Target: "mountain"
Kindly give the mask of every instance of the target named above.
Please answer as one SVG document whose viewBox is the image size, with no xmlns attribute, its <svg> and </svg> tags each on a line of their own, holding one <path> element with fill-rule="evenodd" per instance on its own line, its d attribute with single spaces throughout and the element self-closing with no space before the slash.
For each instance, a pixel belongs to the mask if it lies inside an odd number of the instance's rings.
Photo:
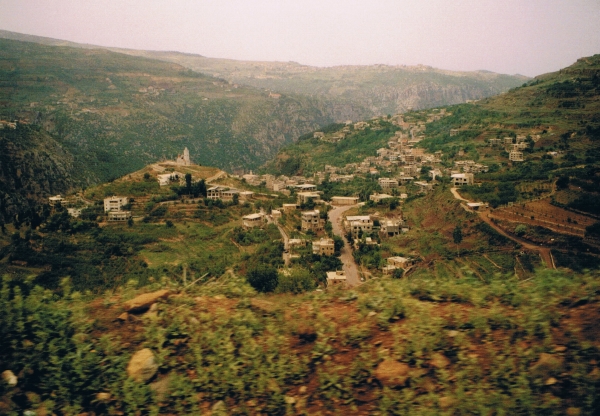
<svg viewBox="0 0 600 416">
<path fill-rule="evenodd" d="M 336 120 L 341 121 L 344 112 L 357 111 L 365 118 L 387 114 L 394 114 L 413 109 L 421 109 L 465 102 L 495 95 L 521 84 L 529 79 L 528 77 L 497 74 L 488 71 L 462 72 L 442 70 L 423 65 L 413 66 L 390 66 L 386 65 L 314 67 L 291 62 L 271 62 L 243 61 L 209 58 L 197 55 L 169 52 L 135 51 L 118 49 L 119 52 L 158 59 L 176 63 L 196 71 L 222 78 L 232 82 L 287 94 L 298 94 L 317 97 L 327 100 L 336 111 Z"/>
<path fill-rule="evenodd" d="M 254 167 L 273 155 L 277 148 L 304 133 L 332 121 L 323 103 L 314 99 L 298 96 L 271 98 L 265 93 L 250 87 L 232 86 L 223 80 L 193 72 L 178 65 L 115 53 L 106 50 L 48 46 L 33 43 L 2 39 L 0 46 L 0 118 L 5 119 L 22 119 L 41 126 L 50 133 L 74 156 L 81 177 L 91 182 L 117 177 L 162 157 L 172 158 L 187 146 L 196 162 L 218 166 L 230 170 Z"/>
<path fill-rule="evenodd" d="M 445 117 L 431 118 L 437 110 L 428 110 L 408 112 L 398 117 L 378 119 L 376 126 L 365 130 L 353 131 L 343 140 L 335 142 L 313 138 L 309 133 L 296 143 L 283 148 L 275 159 L 266 165 L 267 171 L 290 175 L 297 172 L 321 170 L 326 164 L 340 166 L 375 155 L 375 149 L 386 146 L 388 141 L 401 126 L 398 120 L 411 125 L 407 132 L 414 127 L 419 142 L 416 146 L 425 148 L 431 152 L 441 151 L 450 159 L 454 159 L 461 150 L 465 157 L 509 170 L 511 164 L 503 146 L 490 147 L 490 138 L 514 137 L 521 135 L 535 142 L 525 152 L 525 162 L 519 169 L 528 166 L 539 174 L 560 175 L 560 170 L 583 165 L 596 166 L 600 160 L 600 55 L 580 59 L 571 66 L 557 72 L 541 75 L 519 87 L 512 89 L 508 92 L 473 103 L 444 107 Z M 551 158 L 547 153 L 555 151 L 561 156 L 552 166 L 548 162 L 542 170 L 542 161 Z M 344 126 L 335 126 L 331 134 L 339 134 Z"/>
<path fill-rule="evenodd" d="M 292 62 L 245 61 L 213 58 L 187 53 L 137 50 L 104 47 L 111 51 L 175 63 L 190 69 L 235 83 L 280 93 L 316 97 L 327 102 L 328 110 L 335 121 L 355 120 L 402 112 L 412 109 L 420 109 L 459 103 L 495 95 L 522 84 L 530 78 L 524 76 L 498 74 L 488 71 L 461 72 L 438 69 L 423 65 L 411 66 L 390 66 L 386 65 L 315 67 Z M 0 31 L 0 38 L 28 41 L 49 45 L 66 46 L 85 48 L 100 48 L 102 47 L 4 31 Z"/>
</svg>

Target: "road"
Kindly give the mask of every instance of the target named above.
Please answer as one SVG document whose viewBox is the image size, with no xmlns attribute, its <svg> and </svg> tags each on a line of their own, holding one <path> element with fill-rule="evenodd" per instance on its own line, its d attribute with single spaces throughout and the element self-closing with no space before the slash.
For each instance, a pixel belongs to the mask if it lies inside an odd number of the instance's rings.
<svg viewBox="0 0 600 416">
<path fill-rule="evenodd" d="M 345 272 L 347 280 L 347 285 L 351 287 L 361 284 L 358 268 L 355 262 L 352 254 L 352 250 L 349 243 L 346 239 L 344 231 L 341 222 L 342 214 L 346 211 L 357 206 L 358 205 L 351 205 L 349 206 L 343 206 L 333 207 L 332 210 L 328 212 L 329 220 L 332 225 L 333 233 L 343 239 L 345 244 L 341 251 L 340 258 L 343 264 L 343 269 Z"/>
<path fill-rule="evenodd" d="M 289 266 L 291 252 L 290 254 L 289 249 L 289 238 L 283 227 L 276 222 L 274 222 L 277 227 L 279 230 L 283 240 L 284 244 L 284 249 L 283 258 L 285 266 Z"/>
<path fill-rule="evenodd" d="M 555 269 L 556 267 L 552 257 L 550 248 L 536 245 L 526 240 L 520 238 L 507 232 L 493 222 L 489 213 L 485 211 L 471 211 L 478 214 L 479 218 L 493 228 L 500 234 L 511 240 L 520 244 L 525 249 L 538 252 L 542 260 L 545 264 L 547 268 Z M 462 201 L 471 202 L 461 197 L 456 188 L 451 188 L 451 191 L 455 198 Z"/>
</svg>

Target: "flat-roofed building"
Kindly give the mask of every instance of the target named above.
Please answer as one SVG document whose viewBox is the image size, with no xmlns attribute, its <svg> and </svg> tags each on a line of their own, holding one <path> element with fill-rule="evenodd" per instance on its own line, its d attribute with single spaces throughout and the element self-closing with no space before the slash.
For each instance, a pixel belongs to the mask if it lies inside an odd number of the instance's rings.
<svg viewBox="0 0 600 416">
<path fill-rule="evenodd" d="M 116 211 L 121 211 L 124 206 L 128 204 L 129 201 L 127 197 L 113 196 L 112 197 L 106 198 L 104 200 L 104 210 L 105 212 Z"/>
<path fill-rule="evenodd" d="M 334 255 L 334 240 L 330 238 L 322 238 L 317 241 L 313 241 L 312 246 L 313 250 L 313 254 L 316 254 L 324 256 L 330 256 Z"/>
<path fill-rule="evenodd" d="M 302 212 L 301 217 L 301 231 L 309 231 L 318 232 L 323 230 L 324 226 L 325 220 L 321 219 L 319 210 L 314 210 L 310 211 L 306 211 Z"/>
<path fill-rule="evenodd" d="M 327 279 L 327 287 L 329 287 L 339 285 L 345 285 L 347 281 L 346 275 L 344 271 L 332 271 L 326 273 Z"/>
<path fill-rule="evenodd" d="M 523 153 L 523 152 L 512 150 L 509 154 L 509 160 L 515 162 L 521 162 L 524 160 Z"/>
<path fill-rule="evenodd" d="M 368 233 L 372 232 L 373 226 L 373 222 L 368 214 L 367 216 L 350 216 L 346 217 L 345 226 L 347 231 L 351 232 L 353 236 L 357 236 L 360 232 L 364 233 Z"/>
<path fill-rule="evenodd" d="M 398 187 L 398 180 L 393 178 L 380 178 L 379 177 L 378 182 L 382 189 L 389 189 Z"/>
<path fill-rule="evenodd" d="M 359 197 L 351 196 L 335 196 L 331 198 L 331 203 L 334 205 L 354 205 L 358 203 L 359 201 Z"/>
<path fill-rule="evenodd" d="M 394 198 L 393 196 L 388 194 L 383 194 L 375 193 L 369 196 L 369 200 L 374 202 L 377 203 L 378 203 L 386 199 L 390 199 Z"/>
<path fill-rule="evenodd" d="M 131 211 L 111 211 L 109 212 L 108 213 L 108 221 L 114 222 L 121 221 L 126 221 L 133 217 L 132 216 Z"/>
<path fill-rule="evenodd" d="M 245 216 L 242 218 L 242 222 L 243 228 L 248 229 L 257 227 L 261 227 L 264 223 L 264 214 L 260 213 L 253 213 L 255 214 L 250 214 Z"/>
<path fill-rule="evenodd" d="M 56 195 L 56 196 L 49 197 L 49 205 L 51 206 L 55 206 L 63 203 L 65 199 L 60 195 Z"/>
<path fill-rule="evenodd" d="M 473 185 L 474 181 L 474 175 L 471 173 L 456 173 L 451 175 L 451 179 L 454 186 L 457 187 L 465 185 Z"/>
</svg>

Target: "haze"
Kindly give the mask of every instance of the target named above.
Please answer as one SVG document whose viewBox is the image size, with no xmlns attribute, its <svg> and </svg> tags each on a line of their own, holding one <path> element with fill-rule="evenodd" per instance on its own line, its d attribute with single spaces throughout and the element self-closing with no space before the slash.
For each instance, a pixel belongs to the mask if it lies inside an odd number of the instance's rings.
<svg viewBox="0 0 600 416">
<path fill-rule="evenodd" d="M 209 57 L 269 61 L 293 61 L 316 66 L 383 64 L 396 65 L 411 65 L 422 64 L 450 70 L 488 70 L 501 73 L 533 76 L 560 69 L 573 63 L 577 58 L 600 53 L 600 2 L 596 0 L 509 0 L 505 1 L 483 0 L 373 0 L 369 1 L 349 0 L 172 0 L 168 1 L 148 0 L 104 1 L 72 0 L 38 1 L 34 0 L 0 0 L 0 29 L 96 45 L 136 49 L 177 51 L 204 55 Z"/>
</svg>

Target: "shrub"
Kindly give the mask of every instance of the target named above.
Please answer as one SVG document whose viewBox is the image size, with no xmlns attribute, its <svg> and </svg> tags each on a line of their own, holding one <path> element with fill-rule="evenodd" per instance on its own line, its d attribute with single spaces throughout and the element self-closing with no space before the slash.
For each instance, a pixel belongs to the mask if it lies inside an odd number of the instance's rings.
<svg viewBox="0 0 600 416">
<path fill-rule="evenodd" d="M 259 265 L 254 268 L 249 270 L 246 277 L 249 284 L 256 290 L 260 292 L 271 292 L 275 290 L 278 284 L 278 274 L 276 269 L 272 267 L 264 265 Z"/>
</svg>

